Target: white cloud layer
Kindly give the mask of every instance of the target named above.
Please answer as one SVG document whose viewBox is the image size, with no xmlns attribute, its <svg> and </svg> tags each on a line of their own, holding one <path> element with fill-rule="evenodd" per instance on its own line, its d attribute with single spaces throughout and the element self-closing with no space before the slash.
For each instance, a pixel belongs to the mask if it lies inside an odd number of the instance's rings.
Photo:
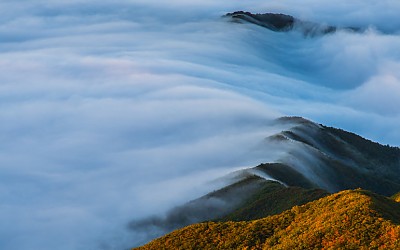
<svg viewBox="0 0 400 250">
<path fill-rule="evenodd" d="M 130 0 L 118 3 L 114 1 L 1 1 L 0 6 L 0 184 L 0 249 L 119 249 L 133 246 L 137 239 L 123 226 L 132 219 L 163 211 L 169 207 L 202 194 L 219 185 L 204 184 L 241 166 L 250 166 L 273 159 L 273 153 L 262 152 L 257 147 L 264 137 L 280 130 L 267 125 L 270 120 L 281 115 L 301 115 L 321 123 L 347 129 L 383 143 L 400 145 L 400 114 L 397 108 L 400 104 L 400 20 L 398 16 L 400 4 L 393 0 L 325 1 L 306 0 L 300 5 L 295 1 L 181 1 Z M 249 10 L 255 12 L 283 12 L 307 20 L 342 26 L 358 26 L 370 29 L 364 34 L 342 32 L 318 38 L 306 38 L 298 33 L 274 33 L 256 26 L 230 23 L 220 18 L 222 14 L 237 10 Z"/>
</svg>

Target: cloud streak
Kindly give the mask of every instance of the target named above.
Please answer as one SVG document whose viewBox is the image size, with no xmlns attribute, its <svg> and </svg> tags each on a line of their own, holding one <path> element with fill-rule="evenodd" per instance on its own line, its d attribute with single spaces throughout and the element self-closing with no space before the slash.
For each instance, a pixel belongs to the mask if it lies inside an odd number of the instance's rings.
<svg viewBox="0 0 400 250">
<path fill-rule="evenodd" d="M 371 8 L 364 0 L 347 4 L 343 1 L 321 4 L 311 0 L 304 5 L 307 9 L 287 1 L 265 3 L 261 1 L 240 2 L 192 1 L 127 1 L 123 3 L 112 1 L 54 1 L 2 1 L 0 23 L 0 148 L 0 219 L 3 224 L 0 228 L 0 248 L 9 249 L 119 249 L 135 245 L 135 237 L 124 227 L 128 221 L 158 212 L 205 193 L 222 184 L 209 184 L 210 180 L 220 177 L 241 166 L 251 166 L 277 158 L 273 153 L 263 152 L 258 146 L 264 138 L 282 129 L 268 126 L 270 120 L 281 115 L 302 115 L 319 122 L 344 128 L 382 142 L 398 145 L 400 116 L 396 109 L 399 98 L 399 25 L 397 15 L 400 5 L 393 1 L 374 2 Z M 302 19 L 336 25 L 372 27 L 366 34 L 342 32 L 316 39 L 305 38 L 299 33 L 278 34 L 250 25 L 237 25 L 220 18 L 224 13 L 242 9 L 258 12 L 277 11 L 295 15 Z M 383 17 L 377 9 L 388 8 L 394 10 Z M 345 12 L 344 19 L 336 19 Z"/>
</svg>

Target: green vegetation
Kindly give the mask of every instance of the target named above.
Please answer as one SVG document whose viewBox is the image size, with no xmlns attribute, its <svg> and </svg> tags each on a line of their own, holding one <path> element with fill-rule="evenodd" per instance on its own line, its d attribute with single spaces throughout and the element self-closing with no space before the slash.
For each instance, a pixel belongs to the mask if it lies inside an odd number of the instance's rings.
<svg viewBox="0 0 400 250">
<path fill-rule="evenodd" d="M 263 218 L 272 215 L 278 214 L 295 206 L 302 205 L 307 203 L 329 195 L 329 193 L 320 189 L 306 189 L 298 187 L 286 187 L 278 182 L 268 181 L 256 192 L 241 204 L 237 209 L 221 219 L 223 221 L 245 221 Z"/>
<path fill-rule="evenodd" d="M 257 219 L 280 213 L 297 205 L 301 205 L 328 195 L 328 192 L 318 189 L 306 189 L 298 187 L 287 187 L 277 182 L 267 180 L 247 172 L 239 173 L 236 182 L 185 204 L 172 209 L 163 217 L 154 216 L 142 219 L 144 220 L 133 221 L 129 224 L 129 228 L 146 233 L 154 231 L 158 233 L 154 237 L 161 235 L 194 223 L 213 220 L 216 221 L 226 221 L 231 220 L 236 221 Z"/>
<path fill-rule="evenodd" d="M 154 216 L 135 221 L 130 222 L 128 227 L 136 231 L 140 231 L 144 233 L 152 232 L 156 232 L 155 236 L 159 236 L 160 233 L 164 234 L 191 224 L 206 221 L 213 220 L 224 217 L 239 207 L 249 197 L 251 197 L 264 187 L 269 181 L 249 173 L 240 173 L 232 179 L 237 181 L 223 188 L 210 193 L 206 195 L 171 209 L 165 216 Z"/>
<path fill-rule="evenodd" d="M 356 134 L 339 129 L 330 127 L 326 127 L 322 127 L 327 131 L 339 137 L 344 141 L 349 143 L 360 152 L 362 152 L 364 156 L 368 159 L 375 159 L 379 163 L 383 165 L 390 165 L 394 163 L 398 163 L 400 159 L 400 148 L 396 147 L 392 147 L 388 145 L 382 145 L 364 138 Z"/>
<path fill-rule="evenodd" d="M 400 249 L 400 204 L 388 198 L 364 190 L 356 190 L 352 191 L 343 191 L 300 206 L 296 206 L 289 210 L 278 215 L 270 216 L 262 219 L 246 222 L 208 222 L 192 225 L 155 240 L 138 249 L 142 250 L 151 249 L 324 249 Z"/>
<path fill-rule="evenodd" d="M 293 168 L 285 164 L 279 163 L 265 163 L 257 166 L 255 169 L 259 170 L 266 173 L 273 178 L 277 180 L 279 180 L 286 184 L 290 186 L 295 186 L 302 187 L 308 189 L 318 188 L 317 187 L 317 185 L 313 183 L 309 180 L 301 173 L 297 171 Z"/>
<path fill-rule="evenodd" d="M 400 148 L 381 145 L 345 131 L 316 124 L 299 117 L 285 117 L 278 120 L 283 123 L 294 125 L 288 130 L 267 138 L 270 142 L 294 145 L 288 149 L 289 156 L 299 162 L 281 160 L 278 162 L 261 164 L 253 168 L 240 171 L 235 183 L 195 200 L 176 210 L 172 217 L 181 218 L 195 218 L 199 221 L 208 221 L 192 225 L 173 232 L 153 241 L 138 249 L 142 250 L 151 249 L 400 249 L 400 193 L 394 194 L 400 190 Z M 289 186 L 261 178 L 253 174 L 265 174 Z M 363 188 L 372 192 L 359 189 L 341 192 L 330 195 L 320 187 L 336 192 L 347 189 Z M 164 220 L 159 225 L 164 225 L 170 220 Z"/>
</svg>

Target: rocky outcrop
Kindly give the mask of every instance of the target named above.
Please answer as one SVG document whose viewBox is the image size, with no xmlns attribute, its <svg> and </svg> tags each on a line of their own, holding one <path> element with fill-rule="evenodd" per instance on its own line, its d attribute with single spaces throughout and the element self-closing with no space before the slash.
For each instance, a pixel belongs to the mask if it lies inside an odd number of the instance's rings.
<svg viewBox="0 0 400 250">
<path fill-rule="evenodd" d="M 289 15 L 281 14 L 268 13 L 264 14 L 253 14 L 249 12 L 238 11 L 238 12 L 229 13 L 225 16 L 230 17 L 234 20 L 241 20 L 256 24 L 277 32 L 288 31 L 292 29 L 296 20 L 295 18 Z"/>
<path fill-rule="evenodd" d="M 333 33 L 339 30 L 346 30 L 354 32 L 360 32 L 362 29 L 351 27 L 347 27 L 341 28 L 334 26 L 315 23 L 301 20 L 289 15 L 283 14 L 270 13 L 260 14 L 253 14 L 249 12 L 237 11 L 238 12 L 229 13 L 224 16 L 230 18 L 233 22 L 247 22 L 255 24 L 276 32 L 287 32 L 293 30 L 298 30 L 307 36 L 311 36 L 322 35 Z"/>
</svg>

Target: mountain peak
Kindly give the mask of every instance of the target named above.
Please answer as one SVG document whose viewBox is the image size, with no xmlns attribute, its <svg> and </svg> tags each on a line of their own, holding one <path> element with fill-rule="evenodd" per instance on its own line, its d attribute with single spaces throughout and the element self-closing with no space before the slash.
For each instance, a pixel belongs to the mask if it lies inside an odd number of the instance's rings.
<svg viewBox="0 0 400 250">
<path fill-rule="evenodd" d="M 312 186 L 335 192 L 346 189 L 352 189 L 360 187 L 389 197 L 400 190 L 400 148 L 387 146 L 369 140 L 350 132 L 318 124 L 300 117 L 285 117 L 275 120 L 279 124 L 290 125 L 286 130 L 266 138 L 265 146 L 267 150 L 275 146 L 287 152 L 274 163 L 266 163 L 260 169 L 273 178 L 288 185 L 298 185 L 300 180 L 306 185 L 299 185 L 308 188 Z M 294 182 L 290 179 L 299 181 Z"/>
<path fill-rule="evenodd" d="M 305 118 L 298 116 L 282 116 L 284 117 L 277 118 L 276 121 L 280 123 L 287 124 L 312 124 L 317 125 L 317 124 Z"/>
<path fill-rule="evenodd" d="M 267 28 L 274 31 L 287 31 L 293 28 L 294 23 L 296 19 L 292 16 L 279 13 L 280 14 L 273 13 L 257 14 L 253 14 L 249 12 L 239 11 L 234 12 L 226 14 L 227 17 L 231 17 L 233 19 L 238 19 L 247 21 Z"/>
<path fill-rule="evenodd" d="M 309 36 L 323 35 L 333 33 L 340 29 L 355 32 L 360 32 L 362 29 L 351 27 L 339 28 L 335 26 L 320 24 L 312 22 L 300 20 L 290 15 L 279 13 L 274 13 L 254 14 L 249 12 L 243 11 L 237 11 L 230 13 L 226 14 L 225 17 L 229 17 L 232 21 L 237 22 L 246 22 L 254 24 L 266 28 L 275 32 L 287 32 L 296 29 L 303 33 L 304 35 Z"/>
<path fill-rule="evenodd" d="M 318 124 L 301 117 L 283 117 L 274 121 L 274 125 L 284 125 L 285 130 L 265 139 L 265 150 L 275 151 L 274 147 L 283 152 L 280 158 L 273 162 L 262 163 L 257 166 L 236 171 L 223 178 L 230 185 L 171 210 L 165 217 L 154 217 L 130 223 L 131 230 L 157 231 L 153 238 L 190 224 L 210 220 L 225 222 L 227 224 L 199 224 L 189 233 L 219 239 L 220 235 L 205 235 L 201 225 L 206 225 L 214 230 L 228 228 L 228 236 L 232 230 L 258 237 L 253 223 L 261 223 L 262 228 L 267 227 L 267 236 L 255 240 L 264 244 L 257 246 L 269 248 L 273 246 L 278 248 L 292 249 L 297 243 L 294 231 L 287 235 L 287 228 L 297 227 L 297 220 L 303 231 L 314 227 L 315 235 L 324 234 L 323 239 L 330 244 L 339 244 L 335 239 L 339 237 L 343 238 L 344 223 L 358 223 L 364 217 L 372 221 L 376 219 L 378 224 L 367 224 L 366 230 L 375 230 L 374 227 L 400 222 L 400 204 L 395 202 L 400 200 L 398 193 L 389 199 L 380 195 L 390 196 L 400 190 L 400 149 L 379 144 L 352 133 Z M 318 232 L 321 221 L 330 221 L 332 227 L 339 227 L 334 239 L 331 231 Z M 234 246 L 250 248 L 255 245 L 241 245 L 240 241 L 233 241 L 232 245 L 204 245 L 204 248 L 230 249 Z M 272 223 L 277 223 L 277 229 L 262 225 L 264 219 Z M 317 246 L 310 243 L 307 247 L 329 247 L 320 241 Z M 172 249 L 190 247 L 190 245 L 173 245 Z M 290 247 L 276 241 L 276 240 L 294 243 Z M 233 224 L 233 221 L 248 221 L 257 220 L 252 222 Z M 334 221 L 330 220 L 330 215 L 340 219 Z M 363 222 L 359 226 L 351 224 L 355 228 L 364 227 Z M 313 236 L 305 233 L 305 238 Z M 279 216 L 263 218 L 272 215 Z"/>
</svg>

